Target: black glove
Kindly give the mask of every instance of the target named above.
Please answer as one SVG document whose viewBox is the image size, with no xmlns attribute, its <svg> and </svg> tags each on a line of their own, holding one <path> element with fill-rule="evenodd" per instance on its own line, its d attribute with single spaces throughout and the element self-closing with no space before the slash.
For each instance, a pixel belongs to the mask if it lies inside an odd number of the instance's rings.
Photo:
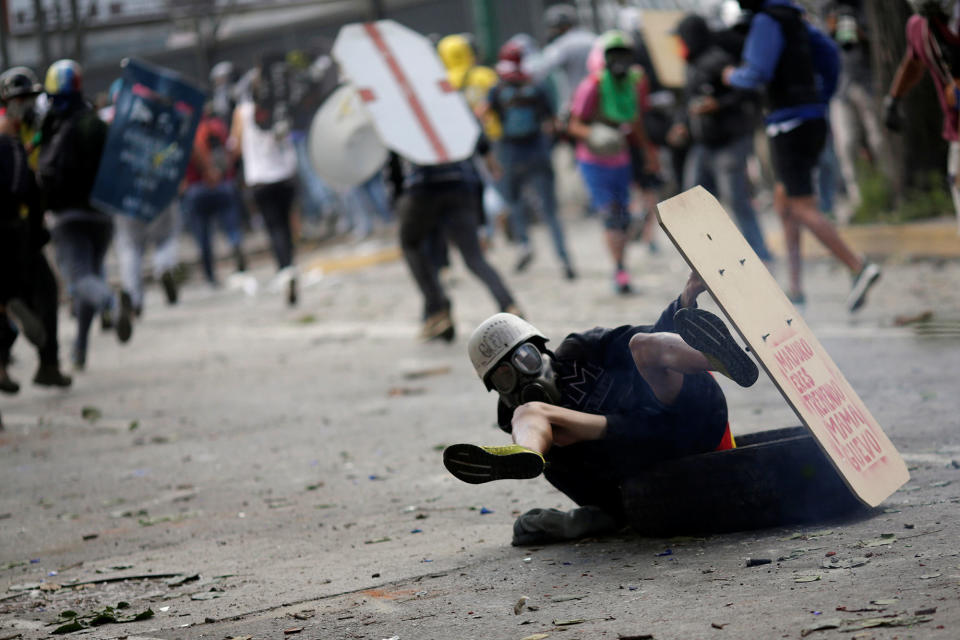
<svg viewBox="0 0 960 640">
<path fill-rule="evenodd" d="M 903 115 L 900 106 L 900 99 L 888 94 L 884 99 L 883 104 L 883 121 L 885 126 L 892 131 L 900 131 L 903 123 Z"/>
</svg>

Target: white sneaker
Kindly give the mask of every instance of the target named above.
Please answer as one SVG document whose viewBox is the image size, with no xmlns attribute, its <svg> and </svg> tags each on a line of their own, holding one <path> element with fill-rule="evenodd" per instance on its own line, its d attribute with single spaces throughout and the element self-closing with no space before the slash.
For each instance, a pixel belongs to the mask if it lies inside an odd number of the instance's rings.
<svg viewBox="0 0 960 640">
<path fill-rule="evenodd" d="M 866 297 L 869 290 L 881 276 L 881 270 L 879 266 L 873 263 L 866 263 L 859 273 L 854 279 L 852 288 L 847 300 L 848 310 L 852 313 L 860 309 L 866 301 Z"/>
</svg>

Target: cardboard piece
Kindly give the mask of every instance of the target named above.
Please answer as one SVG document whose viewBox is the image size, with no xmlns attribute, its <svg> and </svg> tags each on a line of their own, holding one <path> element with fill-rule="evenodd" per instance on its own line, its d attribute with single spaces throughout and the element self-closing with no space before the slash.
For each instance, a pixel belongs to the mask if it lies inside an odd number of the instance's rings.
<svg viewBox="0 0 960 640">
<path fill-rule="evenodd" d="M 694 271 L 700 275 L 712 296 L 797 415 L 809 429 L 853 493 L 868 506 L 875 507 L 910 479 L 903 459 L 876 421 L 719 203 L 709 192 L 699 186 L 657 205 L 660 225 Z"/>
<path fill-rule="evenodd" d="M 480 131 L 476 119 L 461 94 L 448 83 L 446 71 L 433 46 L 427 38 L 391 20 L 382 20 L 377 22 L 346 25 L 340 30 L 332 51 L 344 75 L 352 82 L 371 117 L 381 139 L 388 148 L 416 164 L 431 165 L 461 161 L 473 155 Z"/>
</svg>

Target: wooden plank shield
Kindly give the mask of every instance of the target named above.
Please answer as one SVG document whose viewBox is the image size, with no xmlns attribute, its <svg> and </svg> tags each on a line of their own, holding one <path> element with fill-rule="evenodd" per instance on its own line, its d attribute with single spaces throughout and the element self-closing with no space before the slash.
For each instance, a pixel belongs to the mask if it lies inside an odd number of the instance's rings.
<svg viewBox="0 0 960 640">
<path fill-rule="evenodd" d="M 853 493 L 868 506 L 875 507 L 909 480 L 909 473 L 900 455 L 862 401 L 717 200 L 705 189 L 699 186 L 657 205 L 660 225 L 694 271 L 700 275 L 712 296 L 791 407 L 809 429 Z"/>
</svg>

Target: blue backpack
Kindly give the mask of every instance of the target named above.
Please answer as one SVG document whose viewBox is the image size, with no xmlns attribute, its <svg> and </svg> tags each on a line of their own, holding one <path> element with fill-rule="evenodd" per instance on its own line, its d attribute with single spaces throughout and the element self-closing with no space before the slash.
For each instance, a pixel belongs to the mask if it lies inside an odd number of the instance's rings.
<svg viewBox="0 0 960 640">
<path fill-rule="evenodd" d="M 530 84 L 522 85 L 503 84 L 498 89 L 496 95 L 496 110 L 500 115 L 504 138 L 508 140 L 529 139 L 540 133 L 543 116 L 542 103 L 542 98 L 536 86 Z"/>
</svg>

